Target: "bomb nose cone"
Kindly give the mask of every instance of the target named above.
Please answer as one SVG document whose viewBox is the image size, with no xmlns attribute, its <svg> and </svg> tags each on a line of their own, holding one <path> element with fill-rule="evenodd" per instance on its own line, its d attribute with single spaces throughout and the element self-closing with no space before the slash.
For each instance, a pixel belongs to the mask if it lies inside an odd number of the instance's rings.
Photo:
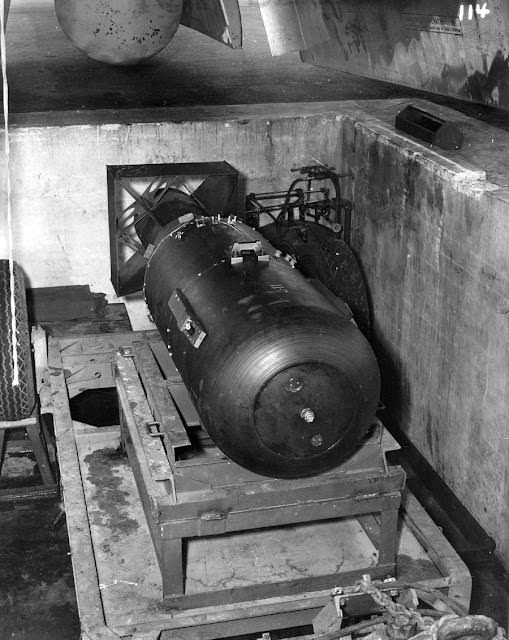
<svg viewBox="0 0 509 640">
<path fill-rule="evenodd" d="M 163 49 L 173 37 L 180 23 L 182 11 L 182 0 L 55 0 L 55 11 L 62 30 L 74 45 L 96 60 L 116 65 L 134 65 L 149 59 Z"/>
</svg>

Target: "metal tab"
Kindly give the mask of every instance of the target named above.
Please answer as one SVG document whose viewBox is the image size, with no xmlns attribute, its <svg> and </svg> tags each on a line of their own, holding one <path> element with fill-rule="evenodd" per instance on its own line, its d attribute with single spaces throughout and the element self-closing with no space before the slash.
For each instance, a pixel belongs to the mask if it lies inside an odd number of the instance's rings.
<svg viewBox="0 0 509 640">
<path fill-rule="evenodd" d="M 194 213 L 189 213 L 184 215 L 183 215 L 178 218 L 178 222 L 182 224 L 185 223 L 193 221 L 195 217 Z"/>
<path fill-rule="evenodd" d="M 197 350 L 205 338 L 207 334 L 187 299 L 181 290 L 177 288 L 173 293 L 167 304 L 174 317 L 180 330 Z"/>
<path fill-rule="evenodd" d="M 255 257 L 257 261 L 269 261 L 270 257 L 266 252 L 265 254 L 261 241 L 257 241 L 255 242 L 237 242 L 232 245 L 230 261 L 232 265 L 235 264 L 242 263 L 245 258 Z"/>
<path fill-rule="evenodd" d="M 161 427 L 160 423 L 156 421 L 151 421 L 153 422 L 147 422 L 146 425 L 146 430 L 148 435 L 154 438 L 159 437 L 164 437 L 164 434 L 162 430 L 161 432 Z"/>
</svg>

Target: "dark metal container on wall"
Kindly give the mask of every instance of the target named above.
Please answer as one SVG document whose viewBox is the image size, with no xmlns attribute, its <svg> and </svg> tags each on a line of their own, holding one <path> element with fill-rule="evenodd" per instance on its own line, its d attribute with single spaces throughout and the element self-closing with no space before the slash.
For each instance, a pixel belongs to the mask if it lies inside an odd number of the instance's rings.
<svg viewBox="0 0 509 640">
<path fill-rule="evenodd" d="M 171 223 L 162 231 L 146 270 L 144 290 L 147 304 L 192 397 L 206 429 L 219 448 L 234 461 L 257 473 L 273 477 L 298 477 L 316 474 L 335 467 L 352 453 L 373 420 L 378 402 L 380 382 L 377 362 L 369 344 L 352 320 L 347 308 L 343 311 L 327 299 L 256 231 L 232 218 L 196 218 L 191 214 Z"/>
</svg>

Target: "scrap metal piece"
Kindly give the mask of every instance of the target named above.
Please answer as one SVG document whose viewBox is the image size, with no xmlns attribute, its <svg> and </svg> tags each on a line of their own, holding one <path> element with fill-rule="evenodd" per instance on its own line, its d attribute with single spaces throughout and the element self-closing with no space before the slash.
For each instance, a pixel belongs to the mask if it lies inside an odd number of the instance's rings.
<svg viewBox="0 0 509 640">
<path fill-rule="evenodd" d="M 434 145 L 446 150 L 461 149 L 463 142 L 463 133 L 455 124 L 447 121 L 435 115 L 411 105 L 409 105 L 398 113 L 395 120 L 395 125 L 397 129 L 414 136 L 432 145 Z"/>
<path fill-rule="evenodd" d="M 186 0 L 183 7 L 181 23 L 186 26 L 202 33 L 232 48 L 242 47 L 242 28 L 241 17 L 238 0 L 206 0 Z"/>
</svg>

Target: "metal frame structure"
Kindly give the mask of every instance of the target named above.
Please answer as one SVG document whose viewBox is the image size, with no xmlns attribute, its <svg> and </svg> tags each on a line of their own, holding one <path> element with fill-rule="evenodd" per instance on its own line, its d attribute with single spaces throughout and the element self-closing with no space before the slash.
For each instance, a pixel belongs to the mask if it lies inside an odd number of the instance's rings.
<svg viewBox="0 0 509 640">
<path fill-rule="evenodd" d="M 41 404 L 45 413 L 47 408 L 47 400 L 44 395 L 37 400 L 31 415 L 25 419 L 13 421 L 0 421 L 0 473 L 4 462 L 6 443 L 6 434 L 10 429 L 23 429 L 32 448 L 42 482 L 42 484 L 0 490 L 0 504 L 14 504 L 19 502 L 40 499 L 53 498 L 58 495 L 58 487 L 51 464 L 54 460 L 48 449 L 50 439 L 48 430 L 41 414 Z M 40 397 L 45 392 L 44 379 L 47 366 L 46 333 L 39 327 L 33 327 L 31 331 L 31 340 L 34 353 L 34 370 L 36 390 Z"/>
<path fill-rule="evenodd" d="M 220 456 L 217 447 L 204 448 L 201 454 L 179 461 L 177 451 L 183 444 L 189 446 L 185 428 L 179 420 L 179 412 L 168 393 L 160 369 L 171 372 L 171 364 L 155 357 L 168 351 L 156 343 L 154 352 L 146 342 L 134 342 L 132 354 L 116 356 L 116 383 L 120 402 L 122 439 L 132 466 L 162 574 L 164 597 L 180 607 L 220 604 L 282 593 L 286 595 L 334 586 L 338 579 L 350 581 L 369 571 L 374 578 L 394 575 L 397 537 L 397 516 L 406 475 L 400 467 L 386 466 L 385 451 L 399 447 L 388 437 L 383 438 L 383 428 L 377 423 L 374 433 L 352 458 L 335 470 L 308 478 L 288 480 L 261 477 Z M 186 596 L 182 549 L 185 539 L 308 522 L 355 516 L 363 518 L 370 514 L 378 514 L 379 520 L 375 520 L 378 557 L 376 566 L 359 567 L 358 571 L 344 575 L 340 573 L 295 581 L 244 587 L 196 596 Z M 196 486 L 207 487 L 202 491 L 196 492 Z"/>
<path fill-rule="evenodd" d="M 227 162 L 218 162 L 124 165 L 107 165 L 108 205 L 110 245 L 111 280 L 116 293 L 121 296 L 132 292 L 126 288 L 128 277 L 135 271 L 141 273 L 141 284 L 144 269 L 151 252 L 143 247 L 136 234 L 136 226 L 147 216 L 159 224 L 154 214 L 159 204 L 163 203 L 166 195 L 174 183 L 181 184 L 191 201 L 205 215 L 212 215 L 220 211 L 210 211 L 212 204 L 221 208 L 220 212 L 227 215 L 236 214 L 238 174 Z M 127 263 L 122 257 L 121 245 L 127 245 L 134 253 Z M 204 181 L 195 191 L 185 181 L 200 178 Z M 147 186 L 140 192 L 133 183 L 141 180 L 147 182 Z M 125 207 L 124 198 L 127 194 L 131 200 Z"/>
</svg>

